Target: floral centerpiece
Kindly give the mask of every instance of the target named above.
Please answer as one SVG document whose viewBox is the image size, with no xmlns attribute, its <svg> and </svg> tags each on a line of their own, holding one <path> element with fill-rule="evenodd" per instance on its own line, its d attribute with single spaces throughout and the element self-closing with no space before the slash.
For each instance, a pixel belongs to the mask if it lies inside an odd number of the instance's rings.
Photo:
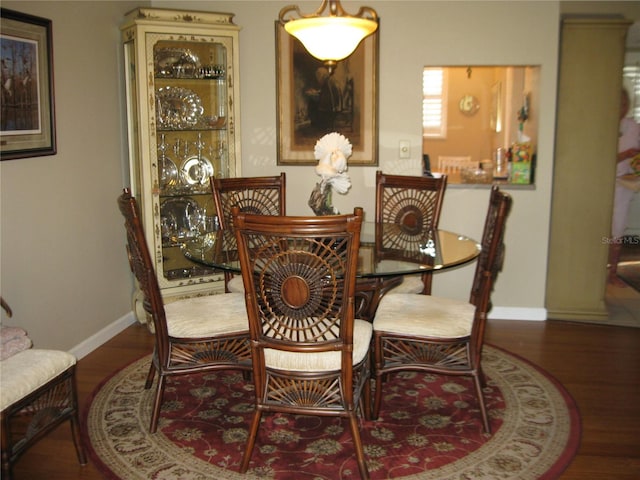
<svg viewBox="0 0 640 480">
<path fill-rule="evenodd" d="M 333 132 L 325 135 L 317 141 L 314 150 L 314 156 L 318 162 L 314 172 L 321 178 L 312 191 L 308 204 L 317 216 L 339 214 L 338 210 L 332 205 L 332 190 L 345 195 L 351 186 L 351 182 L 347 170 L 347 159 L 352 155 L 352 146 L 348 139 L 339 133 Z"/>
</svg>

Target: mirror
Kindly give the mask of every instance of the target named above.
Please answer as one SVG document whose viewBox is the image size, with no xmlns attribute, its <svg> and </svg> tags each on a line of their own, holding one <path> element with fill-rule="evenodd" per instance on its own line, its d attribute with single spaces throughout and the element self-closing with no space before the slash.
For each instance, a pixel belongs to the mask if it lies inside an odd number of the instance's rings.
<svg viewBox="0 0 640 480">
<path fill-rule="evenodd" d="M 436 173 L 446 173 L 449 177 L 448 183 L 500 183 L 531 184 L 534 180 L 537 138 L 538 134 L 540 66 L 428 66 L 423 69 L 423 148 L 424 170 Z"/>
</svg>

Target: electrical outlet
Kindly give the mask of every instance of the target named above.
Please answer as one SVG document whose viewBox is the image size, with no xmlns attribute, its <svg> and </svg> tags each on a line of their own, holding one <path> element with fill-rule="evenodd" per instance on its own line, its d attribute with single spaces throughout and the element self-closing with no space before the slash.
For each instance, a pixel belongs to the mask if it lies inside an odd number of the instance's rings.
<svg viewBox="0 0 640 480">
<path fill-rule="evenodd" d="M 399 145 L 399 158 L 402 159 L 409 159 L 411 154 L 411 150 L 410 141 L 406 140 L 400 140 Z"/>
</svg>

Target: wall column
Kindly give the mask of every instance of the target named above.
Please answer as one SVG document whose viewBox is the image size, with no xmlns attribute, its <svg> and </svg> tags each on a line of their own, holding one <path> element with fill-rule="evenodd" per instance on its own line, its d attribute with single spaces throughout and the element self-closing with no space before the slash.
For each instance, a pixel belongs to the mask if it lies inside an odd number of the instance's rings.
<svg viewBox="0 0 640 480">
<path fill-rule="evenodd" d="M 601 17 L 573 18 L 566 17 L 562 22 L 556 139 L 546 297 L 546 306 L 549 318 L 594 321 L 608 317 L 607 307 L 604 301 L 607 275 L 608 246 L 606 240 L 610 237 L 618 132 L 620 101 L 626 32 L 631 22 L 621 18 Z"/>
</svg>

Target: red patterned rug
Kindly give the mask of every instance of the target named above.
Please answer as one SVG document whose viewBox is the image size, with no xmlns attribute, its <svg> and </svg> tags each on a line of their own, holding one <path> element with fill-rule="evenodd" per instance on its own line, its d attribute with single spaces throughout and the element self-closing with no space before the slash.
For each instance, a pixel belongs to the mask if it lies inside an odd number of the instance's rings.
<svg viewBox="0 0 640 480">
<path fill-rule="evenodd" d="M 93 394 L 83 420 L 83 433 L 93 461 L 109 479 L 193 480 L 257 478 L 303 480 L 337 480 L 358 479 L 359 475 L 346 420 L 308 416 L 265 415 L 247 476 L 238 473 L 253 407 L 253 386 L 239 374 L 228 372 L 169 379 L 167 387 L 158 432 L 152 435 L 148 431 L 153 390 L 143 388 L 149 365 L 148 356 L 107 378 Z M 489 345 L 485 350 L 483 362 L 488 384 L 485 393 L 493 430 L 491 435 L 484 435 L 471 381 L 464 378 L 408 373 L 392 375 L 384 386 L 383 408 L 379 421 L 362 421 L 361 432 L 371 479 L 508 479 L 517 480 L 557 478 L 571 461 L 579 446 L 580 420 L 576 405 L 564 388 L 547 374 L 525 360 Z"/>
</svg>

